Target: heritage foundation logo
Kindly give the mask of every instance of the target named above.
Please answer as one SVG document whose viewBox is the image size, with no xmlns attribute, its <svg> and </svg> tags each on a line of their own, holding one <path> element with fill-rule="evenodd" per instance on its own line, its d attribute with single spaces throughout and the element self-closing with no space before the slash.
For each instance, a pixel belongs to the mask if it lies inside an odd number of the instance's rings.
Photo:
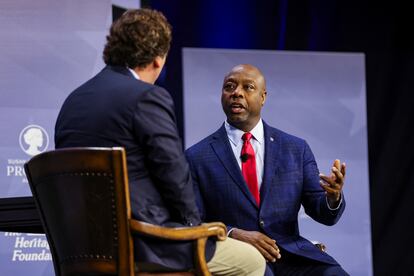
<svg viewBox="0 0 414 276">
<path fill-rule="evenodd" d="M 13 248 L 14 247 L 11 258 L 13 262 L 46 261 L 52 261 L 52 258 L 48 242 L 44 234 L 26 234 L 10 232 L 5 232 L 4 235 L 6 239 L 12 239 L 14 242 Z"/>
</svg>

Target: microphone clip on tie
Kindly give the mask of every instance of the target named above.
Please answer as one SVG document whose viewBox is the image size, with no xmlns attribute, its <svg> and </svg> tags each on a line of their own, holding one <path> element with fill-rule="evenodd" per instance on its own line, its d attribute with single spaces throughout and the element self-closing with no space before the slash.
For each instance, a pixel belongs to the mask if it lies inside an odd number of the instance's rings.
<svg viewBox="0 0 414 276">
<path fill-rule="evenodd" d="M 242 154 L 240 157 L 242 162 L 244 163 L 249 159 L 249 155 L 246 153 Z"/>
</svg>

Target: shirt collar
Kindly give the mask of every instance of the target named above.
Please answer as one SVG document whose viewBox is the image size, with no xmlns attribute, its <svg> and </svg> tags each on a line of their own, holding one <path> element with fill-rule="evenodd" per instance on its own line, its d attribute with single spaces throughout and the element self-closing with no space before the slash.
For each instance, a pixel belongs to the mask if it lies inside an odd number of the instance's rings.
<svg viewBox="0 0 414 276">
<path fill-rule="evenodd" d="M 244 133 L 245 132 L 231 125 L 226 121 L 225 122 L 225 127 L 229 140 L 237 147 L 242 141 L 242 137 Z M 256 125 L 250 132 L 253 136 L 253 138 L 261 144 L 263 143 L 264 139 L 264 129 L 262 119 L 260 119 Z"/>
<path fill-rule="evenodd" d="M 134 77 L 135 78 L 139 80 L 140 80 L 140 78 L 138 74 L 132 69 L 128 67 L 127 68 L 131 73 Z"/>
</svg>

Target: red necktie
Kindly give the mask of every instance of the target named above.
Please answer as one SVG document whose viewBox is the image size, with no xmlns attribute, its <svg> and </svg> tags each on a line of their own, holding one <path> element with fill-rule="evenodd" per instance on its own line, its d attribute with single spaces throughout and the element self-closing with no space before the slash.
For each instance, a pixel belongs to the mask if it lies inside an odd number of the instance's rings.
<svg viewBox="0 0 414 276">
<path fill-rule="evenodd" d="M 255 153 L 250 141 L 252 137 L 251 133 L 248 132 L 243 134 L 242 139 L 244 141 L 241 153 L 242 163 L 242 173 L 245 180 L 251 193 L 256 200 L 258 207 L 260 204 L 260 198 L 259 194 L 257 177 L 256 166 Z"/>
</svg>

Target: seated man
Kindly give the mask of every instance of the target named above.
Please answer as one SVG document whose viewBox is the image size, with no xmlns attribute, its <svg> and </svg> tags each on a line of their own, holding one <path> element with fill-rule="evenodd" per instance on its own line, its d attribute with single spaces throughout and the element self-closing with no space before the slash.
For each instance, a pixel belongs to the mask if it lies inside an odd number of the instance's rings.
<svg viewBox="0 0 414 276">
<path fill-rule="evenodd" d="M 55 126 L 55 144 L 57 148 L 70 147 L 113 147 L 120 146 L 126 149 L 131 201 L 132 218 L 154 224 L 174 227 L 199 225 L 201 221 L 196 204 L 188 165 L 182 150 L 180 137 L 178 136 L 173 107 L 173 100 L 168 92 L 154 84 L 164 66 L 171 39 L 171 28 L 165 17 L 159 12 L 146 9 L 128 11 L 112 24 L 103 55 L 107 66 L 99 73 L 69 95 L 62 106 Z M 261 254 L 251 245 L 230 238 L 219 242 L 210 241 L 206 247 L 206 257 L 210 271 L 215 275 L 262 275 L 265 269 L 265 261 Z M 137 261 L 175 269 L 189 269 L 192 265 L 192 242 L 170 242 L 142 237 L 134 237 Z"/>
<path fill-rule="evenodd" d="M 299 235 L 297 216 L 302 204 L 307 214 L 315 220 L 326 225 L 333 225 L 338 221 L 345 208 L 345 201 L 342 194 L 345 172 L 345 164 L 340 164 L 340 160 L 335 160 L 330 176 L 320 175 L 313 154 L 305 141 L 269 126 L 261 118 L 261 110 L 267 96 L 265 80 L 260 70 L 251 65 L 237 65 L 224 78 L 221 100 L 227 120 L 217 131 L 185 151 L 189 162 L 202 219 L 209 221 L 223 221 L 228 227 L 228 235 L 232 238 L 250 243 L 258 249 L 268 261 L 267 273 L 278 275 L 348 275 L 333 258 Z"/>
</svg>

